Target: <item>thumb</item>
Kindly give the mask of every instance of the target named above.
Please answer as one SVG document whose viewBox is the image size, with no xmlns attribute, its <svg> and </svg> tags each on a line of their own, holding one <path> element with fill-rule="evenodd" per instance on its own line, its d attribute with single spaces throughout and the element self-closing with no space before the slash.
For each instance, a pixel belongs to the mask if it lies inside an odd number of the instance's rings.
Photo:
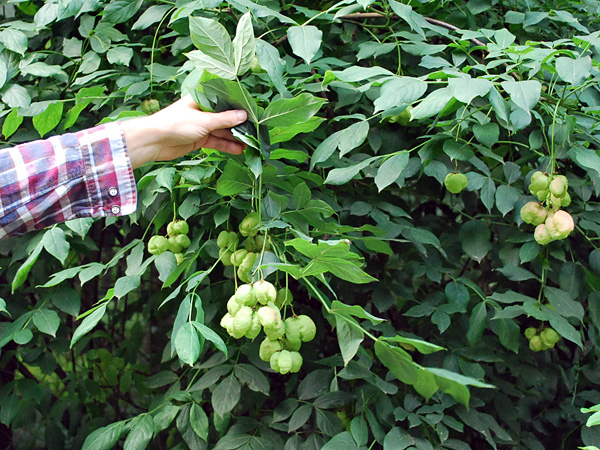
<svg viewBox="0 0 600 450">
<path fill-rule="evenodd" d="M 246 111 L 242 110 L 230 110 L 217 113 L 211 113 L 209 117 L 207 117 L 207 127 L 210 132 L 220 129 L 224 129 L 231 128 L 240 124 L 247 120 L 247 115 Z"/>
</svg>

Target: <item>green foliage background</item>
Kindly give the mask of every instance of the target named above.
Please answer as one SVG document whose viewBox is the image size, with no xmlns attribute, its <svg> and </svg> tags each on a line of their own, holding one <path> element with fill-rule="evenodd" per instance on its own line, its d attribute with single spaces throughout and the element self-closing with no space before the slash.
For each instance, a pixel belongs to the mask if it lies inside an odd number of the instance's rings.
<svg viewBox="0 0 600 450">
<path fill-rule="evenodd" d="M 139 192 L 138 212 L 130 217 L 75 221 L 0 242 L 0 415 L 2 448 L 29 449 L 237 449 L 549 449 L 599 445 L 600 433 L 581 409 L 600 404 L 598 331 L 600 326 L 600 239 L 598 127 L 600 34 L 598 1 L 477 0 L 296 2 L 280 1 L 11 0 L 0 9 L 0 115 L 5 146 L 141 115 L 141 101 L 153 97 L 164 107 L 184 93 L 192 93 L 205 108 L 247 107 L 262 126 L 248 126 L 236 132 L 254 146 L 238 158 L 205 151 L 185 160 L 142 167 L 136 174 Z M 259 209 L 274 250 L 263 255 L 262 268 L 269 280 L 293 289 L 293 313 L 310 315 L 317 324 L 317 339 L 302 346 L 304 365 L 299 374 L 280 376 L 257 357 L 260 340 L 231 340 L 218 323 L 235 288 L 234 272 L 220 263 L 216 237 L 222 229 L 234 229 L 252 209 Z M 533 240 L 533 227 L 520 222 L 520 206 L 533 199 L 526 188 L 535 169 L 563 174 L 568 178 L 576 229 L 568 238 L 542 247 Z M 144 250 L 150 235 L 161 233 L 175 215 L 190 222 L 192 242 L 181 265 L 170 252 L 154 258 Z M 562 337 L 556 348 L 534 354 L 522 333 L 527 327 L 553 327 Z M 230 38 L 240 64 L 228 67 L 206 43 L 208 35 L 222 48 Z M 457 196 L 444 191 L 443 178 L 455 170 L 466 174 L 470 184 Z M 174 338 L 182 330 L 199 345 L 186 346 Z M 389 120 L 412 106 L 410 122 Z M 248 72 L 255 50 L 261 70 Z M 287 117 L 276 119 L 271 104 L 283 109 Z"/>
</svg>

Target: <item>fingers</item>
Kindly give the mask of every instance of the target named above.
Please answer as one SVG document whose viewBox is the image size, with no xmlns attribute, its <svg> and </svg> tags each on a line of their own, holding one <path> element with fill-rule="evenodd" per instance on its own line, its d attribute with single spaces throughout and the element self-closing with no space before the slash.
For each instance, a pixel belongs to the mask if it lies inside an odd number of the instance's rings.
<svg viewBox="0 0 600 450">
<path fill-rule="evenodd" d="M 234 154 L 241 154 L 245 148 L 246 145 L 236 140 L 229 140 L 225 138 L 221 138 L 211 134 L 207 140 L 202 147 L 216 150 L 227 153 Z"/>
<path fill-rule="evenodd" d="M 241 124 L 247 119 L 247 113 L 243 110 L 231 110 L 218 113 L 206 113 L 207 120 L 205 125 L 209 132 L 221 129 L 228 129 Z"/>
</svg>

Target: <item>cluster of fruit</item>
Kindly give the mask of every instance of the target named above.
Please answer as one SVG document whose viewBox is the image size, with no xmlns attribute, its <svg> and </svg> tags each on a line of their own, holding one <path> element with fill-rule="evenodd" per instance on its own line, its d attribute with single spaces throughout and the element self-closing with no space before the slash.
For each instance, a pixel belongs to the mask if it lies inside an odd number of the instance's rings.
<svg viewBox="0 0 600 450">
<path fill-rule="evenodd" d="M 270 251 L 270 245 L 266 236 L 258 233 L 258 228 L 260 224 L 260 218 L 257 212 L 252 212 L 243 219 L 239 226 L 239 232 L 241 236 L 246 237 L 243 248 L 238 249 L 239 237 L 237 233 L 233 231 L 222 231 L 217 238 L 217 244 L 220 249 L 219 254 L 222 263 L 226 266 L 233 266 L 237 268 L 237 277 L 243 282 L 248 283 L 252 281 L 251 272 L 257 259 L 262 251 Z"/>
<path fill-rule="evenodd" d="M 227 304 L 227 312 L 221 320 L 220 324 L 233 337 L 237 339 L 244 337 L 255 339 L 263 329 L 266 336 L 260 346 L 259 357 L 264 361 L 269 362 L 272 369 L 282 374 L 298 372 L 302 365 L 302 357 L 298 351 L 302 342 L 308 342 L 314 339 L 316 332 L 316 327 L 311 318 L 305 315 L 291 316 L 283 320 L 280 310 L 283 306 L 291 304 L 293 299 L 290 290 L 284 287 L 278 291 L 273 284 L 265 280 L 261 280 L 255 283 L 240 285 Z"/>
<path fill-rule="evenodd" d="M 562 175 L 550 175 L 537 170 L 532 176 L 529 188 L 530 192 L 538 198 L 538 202 L 528 202 L 521 209 L 520 213 L 523 221 L 536 226 L 534 234 L 535 239 L 540 245 L 545 245 L 555 240 L 565 239 L 574 229 L 574 221 L 569 213 L 558 208 L 567 206 L 572 202 L 568 192 L 568 179 Z"/>
<path fill-rule="evenodd" d="M 530 327 L 525 330 L 524 334 L 529 341 L 529 347 L 532 351 L 537 352 L 544 350 L 554 348 L 555 344 L 560 340 L 560 336 L 558 334 L 554 329 L 550 328 L 544 328 L 538 335 L 538 329 L 534 327 Z"/>
<path fill-rule="evenodd" d="M 183 252 L 186 249 L 191 245 L 191 240 L 187 235 L 189 231 L 189 226 L 185 220 L 174 220 L 167 225 L 167 236 L 155 235 L 150 238 L 147 247 L 150 254 L 155 255 L 159 255 L 167 251 L 174 253 L 178 264 L 182 262 L 184 257 Z"/>
</svg>

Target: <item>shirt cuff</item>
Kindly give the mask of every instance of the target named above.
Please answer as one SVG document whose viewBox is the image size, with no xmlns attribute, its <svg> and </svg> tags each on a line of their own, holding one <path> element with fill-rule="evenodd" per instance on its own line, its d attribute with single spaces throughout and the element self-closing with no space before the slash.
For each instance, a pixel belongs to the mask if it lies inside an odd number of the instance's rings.
<svg viewBox="0 0 600 450">
<path fill-rule="evenodd" d="M 76 133 L 85 166 L 87 188 L 93 210 L 91 216 L 100 217 L 127 215 L 135 212 L 137 204 L 137 190 L 121 122 L 112 122 Z"/>
</svg>

